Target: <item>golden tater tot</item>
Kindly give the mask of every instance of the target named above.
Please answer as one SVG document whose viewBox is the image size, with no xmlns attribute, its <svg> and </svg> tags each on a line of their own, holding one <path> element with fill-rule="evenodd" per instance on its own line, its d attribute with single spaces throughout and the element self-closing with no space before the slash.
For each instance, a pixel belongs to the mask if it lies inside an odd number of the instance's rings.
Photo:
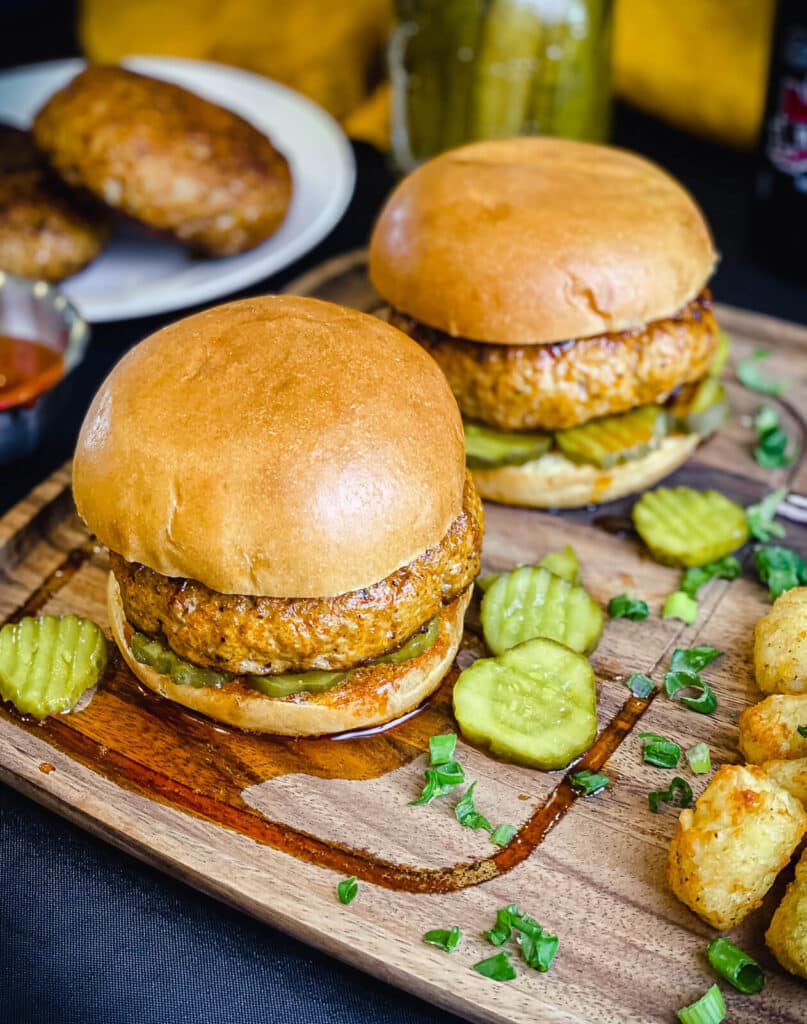
<svg viewBox="0 0 807 1024">
<path fill-rule="evenodd" d="M 766 936 L 766 942 L 783 968 L 807 980 L 807 851 L 804 852 L 797 866 L 795 879 L 789 886 L 781 903 L 775 912 Z"/>
<path fill-rule="evenodd" d="M 667 876 L 673 893 L 707 923 L 720 930 L 732 929 L 760 904 L 779 873 L 787 863 L 807 829 L 807 813 L 798 801 L 756 766 L 723 765 L 717 772 L 695 807 L 681 812 L 669 854 Z"/>
<path fill-rule="evenodd" d="M 757 684 L 764 693 L 807 694 L 807 587 L 799 587 L 787 591 L 778 597 L 770 611 L 755 624 L 754 662 Z"/>
<path fill-rule="evenodd" d="M 765 762 L 762 767 L 765 772 L 787 790 L 807 808 L 807 757 L 793 760 L 777 760 Z"/>
<path fill-rule="evenodd" d="M 743 711 L 739 718 L 739 749 L 748 762 L 759 764 L 773 760 L 788 760 L 807 757 L 807 739 L 798 732 L 799 726 L 807 726 L 807 695 L 771 695 L 761 702 Z"/>
</svg>

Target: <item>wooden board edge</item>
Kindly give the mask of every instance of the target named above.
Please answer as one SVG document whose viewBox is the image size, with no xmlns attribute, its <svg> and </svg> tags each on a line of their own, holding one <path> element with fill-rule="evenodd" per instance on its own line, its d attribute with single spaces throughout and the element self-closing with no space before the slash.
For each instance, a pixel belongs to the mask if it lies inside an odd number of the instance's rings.
<svg viewBox="0 0 807 1024">
<path fill-rule="evenodd" d="M 299 898 L 276 890 L 270 905 L 253 894 L 241 875 L 228 869 L 227 855 L 220 860 L 218 878 L 211 873 L 210 857 L 217 857 L 215 841 L 205 845 L 203 838 L 206 833 L 213 839 L 222 827 L 171 808 L 161 806 L 160 813 L 177 820 L 177 831 L 147 831 L 143 824 L 146 818 L 133 813 L 127 816 L 114 800 L 103 799 L 106 791 L 120 789 L 107 779 L 99 780 L 90 769 L 77 764 L 42 741 L 43 751 L 28 750 L 28 761 L 14 745 L 13 726 L 0 721 L 0 749 L 6 745 L 6 754 L 0 761 L 0 781 L 94 836 L 179 881 L 357 969 L 476 1024 L 513 1024 L 512 1014 L 492 1009 L 490 1003 L 466 994 L 458 986 L 449 988 L 428 976 L 432 974 L 455 981 L 463 977 L 471 989 L 491 983 L 467 971 L 445 974 L 439 965 L 424 972 L 422 960 L 407 967 L 402 957 L 396 962 L 390 962 L 388 949 L 382 952 L 364 944 L 364 925 L 335 901 L 332 909 L 319 902 L 326 919 L 319 928 L 299 914 Z M 63 780 L 71 778 L 80 785 L 79 775 L 86 772 L 96 781 L 91 808 L 81 808 L 64 794 L 49 791 L 47 781 L 60 774 Z M 541 1024 L 586 1024 L 582 1020 L 549 1003 L 540 1002 Z M 37 779 L 33 765 L 42 756 L 55 764 L 55 772 Z M 339 917 L 339 935 L 326 924 L 331 910 Z M 187 820 L 195 834 L 191 842 L 181 828 Z M 150 804 L 149 798 L 127 793 L 127 800 L 134 798 Z M 247 838 L 233 834 L 238 842 L 252 843 Z M 530 1006 L 535 1008 L 535 995 L 530 993 Z M 312 865 L 305 865 L 305 869 L 328 870 Z"/>
</svg>

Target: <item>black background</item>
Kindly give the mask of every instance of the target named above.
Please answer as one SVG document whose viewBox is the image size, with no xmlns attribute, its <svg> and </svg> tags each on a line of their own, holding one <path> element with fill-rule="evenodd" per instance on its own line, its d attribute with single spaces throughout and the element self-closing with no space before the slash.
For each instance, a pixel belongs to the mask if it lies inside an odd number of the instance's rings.
<svg viewBox="0 0 807 1024">
<path fill-rule="evenodd" d="M 253 1024 L 337 1024 L 361 1021 L 418 1024 L 453 1020 L 449 1015 L 341 964 L 182 885 L 97 840 L 7 788 L 0 785 L 0 1023 L 19 1024 Z M 654 158 L 689 187 L 707 214 L 723 259 L 712 285 L 718 300 L 807 323 L 807 291 L 774 275 L 754 260 L 750 223 L 754 158 L 686 135 L 624 107 L 617 107 L 613 141 Z M 64 411 L 35 456 L 17 465 L 0 467 L 0 514 L 70 455 L 84 410 L 103 376 L 128 347 L 177 314 L 94 327 L 89 357 L 64 385 Z M 72 4 L 37 0 L 0 3 L 0 67 L 77 53 Z M 358 183 L 350 208 L 330 237 L 294 266 L 242 294 L 272 291 L 330 255 L 364 244 L 381 201 L 393 182 L 384 157 L 368 145 L 357 144 Z M 300 913 L 305 914 L 306 893 L 300 893 Z"/>
</svg>

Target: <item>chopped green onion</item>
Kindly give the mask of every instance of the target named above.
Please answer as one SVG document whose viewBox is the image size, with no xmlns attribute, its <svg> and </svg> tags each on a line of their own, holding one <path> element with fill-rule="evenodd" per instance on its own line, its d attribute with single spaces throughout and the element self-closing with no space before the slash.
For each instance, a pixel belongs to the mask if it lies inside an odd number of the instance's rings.
<svg viewBox="0 0 807 1024">
<path fill-rule="evenodd" d="M 476 811 L 474 803 L 474 791 L 476 784 L 475 780 L 468 788 L 455 806 L 455 816 L 461 825 L 475 830 L 482 829 L 492 832 L 492 826 L 486 818 Z"/>
<path fill-rule="evenodd" d="M 712 714 L 717 707 L 717 698 L 710 686 L 697 673 L 684 671 L 672 672 L 665 673 L 664 680 L 666 693 L 672 699 L 678 699 L 682 705 L 693 711 L 703 714 Z M 694 690 L 697 696 L 678 696 L 682 690 Z"/>
<path fill-rule="evenodd" d="M 758 504 L 746 507 L 746 516 L 750 533 L 756 539 L 763 542 L 769 541 L 775 537 L 783 537 L 786 531 L 784 525 L 774 520 L 779 506 L 787 496 L 787 488 L 781 488 L 768 494 Z"/>
<path fill-rule="evenodd" d="M 493 928 L 485 932 L 484 936 L 495 946 L 501 946 L 510 939 L 514 931 L 518 932 L 517 939 L 524 960 L 531 967 L 543 973 L 549 969 L 556 954 L 559 944 L 558 938 L 545 932 L 542 926 L 531 915 L 521 912 L 516 904 L 511 904 L 497 911 L 496 922 Z"/>
<path fill-rule="evenodd" d="M 694 1003 L 681 1009 L 676 1013 L 681 1024 L 722 1024 L 726 1016 L 726 1008 L 724 999 L 716 983 L 698 1000 Z"/>
<path fill-rule="evenodd" d="M 697 601 L 692 597 L 683 591 L 676 591 L 668 596 L 663 606 L 662 615 L 663 619 L 672 618 L 678 619 L 689 625 L 696 621 L 698 609 Z"/>
<path fill-rule="evenodd" d="M 700 588 L 713 578 L 735 579 L 740 575 L 741 571 L 740 563 L 734 555 L 727 555 L 720 559 L 701 566 L 686 569 L 682 577 L 680 590 L 695 599 Z"/>
<path fill-rule="evenodd" d="M 430 762 L 431 766 L 439 766 L 448 764 L 454 760 L 457 738 L 456 733 L 448 733 L 430 737 L 429 741 L 430 755 Z"/>
<path fill-rule="evenodd" d="M 693 791 L 687 782 L 680 777 L 676 776 L 672 780 L 667 790 L 648 793 L 648 801 L 650 809 L 653 813 L 658 813 L 660 803 L 669 803 L 684 808 L 690 806 L 693 801 Z"/>
<path fill-rule="evenodd" d="M 670 663 L 670 671 L 675 672 L 682 671 L 686 672 L 697 673 L 713 660 L 720 656 L 722 652 L 711 646 L 702 645 L 686 649 L 675 648 Z"/>
<path fill-rule="evenodd" d="M 493 830 L 490 836 L 490 841 L 496 845 L 504 847 L 512 840 L 517 831 L 516 827 L 510 824 L 501 824 Z"/>
<path fill-rule="evenodd" d="M 482 975 L 496 981 L 506 981 L 513 980 L 517 975 L 513 966 L 510 962 L 511 953 L 507 952 L 502 952 L 479 962 L 473 965 L 473 970 Z"/>
<path fill-rule="evenodd" d="M 656 690 L 656 686 L 649 677 L 640 673 L 633 673 L 626 682 L 626 684 L 635 698 L 645 699 Z"/>
<path fill-rule="evenodd" d="M 625 617 L 632 621 L 640 621 L 648 618 L 649 612 L 647 603 L 643 600 L 631 598 L 628 594 L 623 594 L 611 598 L 608 605 L 608 612 L 610 617 L 615 618 Z"/>
<path fill-rule="evenodd" d="M 760 580 L 768 586 L 771 595 L 775 598 L 784 592 L 800 585 L 807 585 L 807 565 L 799 555 L 790 549 L 780 546 L 767 546 L 756 549 L 754 558 L 755 566 Z"/>
<path fill-rule="evenodd" d="M 708 960 L 713 969 L 736 989 L 744 994 L 758 994 L 763 990 L 765 982 L 763 970 L 758 963 L 727 939 L 718 937 L 709 944 L 707 951 Z"/>
<path fill-rule="evenodd" d="M 451 792 L 456 786 L 464 781 L 464 772 L 461 765 L 453 761 L 439 767 L 426 769 L 424 773 L 426 779 L 426 783 L 421 794 L 416 800 L 410 801 L 411 805 L 427 804 L 436 798 Z"/>
<path fill-rule="evenodd" d="M 807 725 L 799 725 L 797 729 L 798 734 L 803 738 L 807 739 Z"/>
<path fill-rule="evenodd" d="M 518 913 L 518 909 L 514 903 L 505 908 L 497 910 L 496 921 L 493 928 L 483 933 L 485 938 L 495 946 L 501 946 L 510 939 L 512 932 L 512 917 Z"/>
<path fill-rule="evenodd" d="M 423 942 L 437 947 L 448 953 L 453 953 L 458 947 L 460 943 L 462 935 L 460 928 L 454 925 L 450 930 L 442 929 L 437 929 L 426 932 L 422 938 Z"/>
<path fill-rule="evenodd" d="M 574 773 L 569 777 L 569 781 L 572 787 L 586 797 L 594 795 L 609 786 L 610 781 L 607 775 L 600 773 L 595 773 L 587 769 Z"/>
<path fill-rule="evenodd" d="M 339 901 L 345 905 L 351 903 L 355 898 L 358 891 L 358 882 L 356 876 L 351 876 L 339 882 L 337 886 L 337 893 Z"/>
<path fill-rule="evenodd" d="M 644 740 L 642 751 L 643 762 L 659 767 L 671 769 L 677 767 L 682 754 L 681 747 L 672 741 L 653 733 L 640 733 L 639 738 Z"/>
<path fill-rule="evenodd" d="M 542 973 L 547 972 L 551 966 L 559 946 L 559 939 L 555 936 L 547 934 L 541 930 L 540 934 L 532 934 L 528 932 L 520 931 L 517 940 L 523 958 L 528 965 Z"/>
<path fill-rule="evenodd" d="M 693 773 L 699 775 L 708 773 L 711 769 L 711 760 L 709 746 L 703 742 L 699 742 L 692 747 L 685 751 L 685 756 Z"/>
<path fill-rule="evenodd" d="M 788 438 L 781 426 L 778 412 L 771 406 L 763 405 L 757 411 L 754 422 L 757 436 L 756 444 L 754 450 L 754 456 L 758 464 L 764 468 L 771 469 L 785 468 L 791 465 L 795 460 L 795 455 L 787 454 Z"/>
<path fill-rule="evenodd" d="M 757 347 L 750 356 L 740 361 L 736 368 L 736 376 L 746 388 L 755 392 L 775 396 L 781 396 L 788 390 L 789 382 L 771 380 L 763 376 L 760 371 L 759 363 L 771 356 L 770 350 Z"/>
</svg>

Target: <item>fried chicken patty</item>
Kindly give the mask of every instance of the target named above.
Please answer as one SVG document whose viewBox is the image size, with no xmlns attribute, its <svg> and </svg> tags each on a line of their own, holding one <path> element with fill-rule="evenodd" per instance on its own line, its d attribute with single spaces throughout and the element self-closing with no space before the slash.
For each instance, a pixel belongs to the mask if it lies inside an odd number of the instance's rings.
<svg viewBox="0 0 807 1024">
<path fill-rule="evenodd" d="M 384 579 L 368 587 L 329 598 L 283 598 L 225 595 L 212 591 L 197 581 L 163 576 L 138 563 L 131 563 L 112 552 L 111 568 L 119 585 L 126 619 L 143 633 L 162 636 L 176 654 L 199 665 L 229 672 L 265 674 L 316 669 L 341 670 L 351 668 L 401 646 L 416 631 L 468 587 L 479 572 L 483 524 L 482 505 L 471 478 L 466 476 L 462 511 L 439 543 Z"/>
<path fill-rule="evenodd" d="M 116 67 L 90 66 L 54 95 L 36 116 L 32 129 L 37 142 L 59 174 L 70 184 L 83 186 L 111 207 L 171 235 L 201 253 L 214 256 L 231 255 L 251 248 L 270 236 L 282 222 L 290 201 L 292 184 L 288 163 L 263 134 L 243 118 L 176 85 Z"/>
<path fill-rule="evenodd" d="M 45 160 L 36 148 L 31 133 L 0 123 L 0 269 L 13 274 L 55 282 L 79 271 L 99 253 L 108 235 L 106 220 L 99 210 L 95 210 L 82 198 L 74 195 L 48 170 Z"/>
<path fill-rule="evenodd" d="M 664 401 L 677 387 L 697 380 L 705 375 L 716 348 L 718 332 L 709 291 L 705 290 L 672 318 L 656 321 L 637 329 L 548 344 L 512 345 L 489 344 L 449 336 L 393 309 L 389 321 L 419 342 L 436 360 L 448 379 L 464 417 L 505 430 L 556 430 L 575 426 L 594 418 L 626 411 L 637 406 Z"/>
</svg>

